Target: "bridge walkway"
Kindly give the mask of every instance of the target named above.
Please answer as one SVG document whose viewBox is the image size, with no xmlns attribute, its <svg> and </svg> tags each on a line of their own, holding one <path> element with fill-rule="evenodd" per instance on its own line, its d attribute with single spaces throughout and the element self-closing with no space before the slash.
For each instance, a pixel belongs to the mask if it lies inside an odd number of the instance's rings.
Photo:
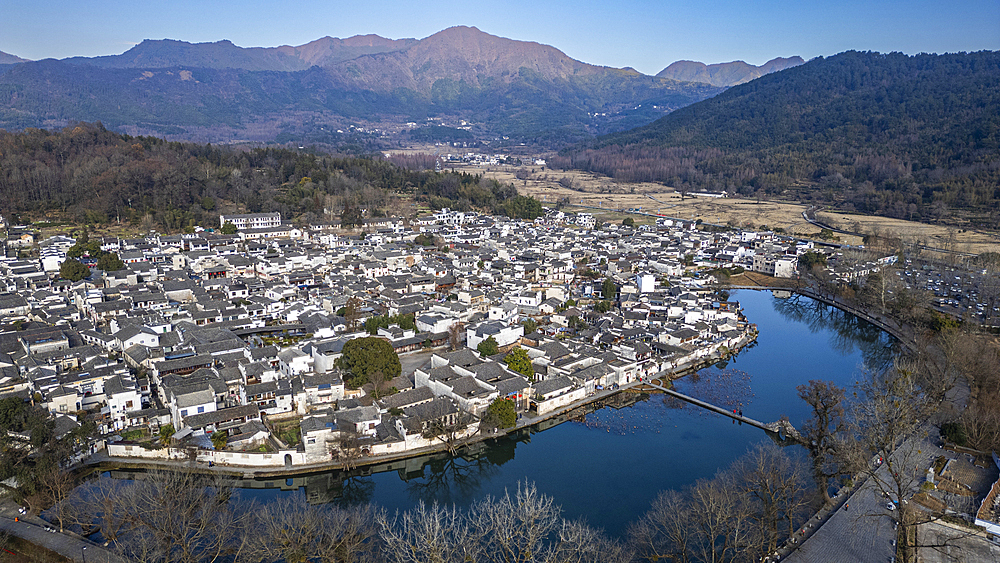
<svg viewBox="0 0 1000 563">
<path fill-rule="evenodd" d="M 652 382 L 644 382 L 644 384 L 659 390 L 668 395 L 741 422 L 761 429 L 770 432 L 774 432 L 774 429 L 761 422 L 706 402 L 689 396 L 671 389 L 668 389 Z"/>
</svg>

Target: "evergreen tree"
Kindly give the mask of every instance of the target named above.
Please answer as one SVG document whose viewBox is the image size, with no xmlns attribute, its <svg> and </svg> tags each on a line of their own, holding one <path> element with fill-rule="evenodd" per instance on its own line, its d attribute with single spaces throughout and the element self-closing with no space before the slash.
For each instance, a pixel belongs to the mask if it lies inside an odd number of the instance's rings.
<svg viewBox="0 0 1000 563">
<path fill-rule="evenodd" d="M 534 370 L 530 359 L 525 350 L 518 346 L 513 349 L 503 360 L 508 367 L 512 370 L 523 375 L 533 382 L 534 378 Z"/>
</svg>

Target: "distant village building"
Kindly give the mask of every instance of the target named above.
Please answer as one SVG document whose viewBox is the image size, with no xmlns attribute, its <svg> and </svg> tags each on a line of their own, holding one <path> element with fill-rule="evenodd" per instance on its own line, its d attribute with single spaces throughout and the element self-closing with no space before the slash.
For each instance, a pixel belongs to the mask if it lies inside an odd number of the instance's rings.
<svg viewBox="0 0 1000 563">
<path fill-rule="evenodd" d="M 249 229 L 255 229 L 272 228 L 281 226 L 281 217 L 279 212 L 272 213 L 247 214 L 229 215 L 220 215 L 220 227 L 224 226 L 226 222 L 231 222 L 238 230 Z"/>
</svg>

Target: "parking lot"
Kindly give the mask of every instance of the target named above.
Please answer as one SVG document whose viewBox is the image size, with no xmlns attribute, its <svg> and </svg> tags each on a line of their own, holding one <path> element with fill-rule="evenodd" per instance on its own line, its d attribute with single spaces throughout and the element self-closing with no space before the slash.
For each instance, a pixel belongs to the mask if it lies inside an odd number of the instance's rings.
<svg viewBox="0 0 1000 563">
<path fill-rule="evenodd" d="M 1000 280 L 993 274 L 984 269 L 976 270 L 930 263 L 914 261 L 907 259 L 897 271 L 898 278 L 911 289 L 930 292 L 933 305 L 937 310 L 969 319 L 982 325 L 993 326 L 1000 324 Z"/>
</svg>

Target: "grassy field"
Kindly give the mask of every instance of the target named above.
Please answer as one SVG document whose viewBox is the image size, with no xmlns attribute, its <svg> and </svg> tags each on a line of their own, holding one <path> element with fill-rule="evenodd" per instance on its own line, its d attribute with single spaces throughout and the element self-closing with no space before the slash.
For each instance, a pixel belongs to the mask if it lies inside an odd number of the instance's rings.
<svg viewBox="0 0 1000 563">
<path fill-rule="evenodd" d="M 654 183 L 622 184 L 612 179 L 578 171 L 562 172 L 528 167 L 524 167 L 528 177 L 517 178 L 517 167 L 474 168 L 470 167 L 464 171 L 483 173 L 500 181 L 513 183 L 521 193 L 534 196 L 549 205 L 567 197 L 570 204 L 615 209 L 640 208 L 645 212 L 658 213 L 681 219 L 733 225 L 746 228 L 780 228 L 789 233 L 812 237 L 819 234 L 820 229 L 804 220 L 802 214 L 808 206 L 800 203 L 730 198 L 683 197 L 670 188 Z M 963 252 L 978 253 L 1000 250 L 1000 234 L 882 217 L 819 211 L 816 218 L 838 228 L 865 233 L 878 233 L 898 238 L 906 242 Z M 838 235 L 843 243 L 860 244 L 860 237 Z M 620 221 L 625 215 L 605 212 L 604 221 Z"/>
</svg>

